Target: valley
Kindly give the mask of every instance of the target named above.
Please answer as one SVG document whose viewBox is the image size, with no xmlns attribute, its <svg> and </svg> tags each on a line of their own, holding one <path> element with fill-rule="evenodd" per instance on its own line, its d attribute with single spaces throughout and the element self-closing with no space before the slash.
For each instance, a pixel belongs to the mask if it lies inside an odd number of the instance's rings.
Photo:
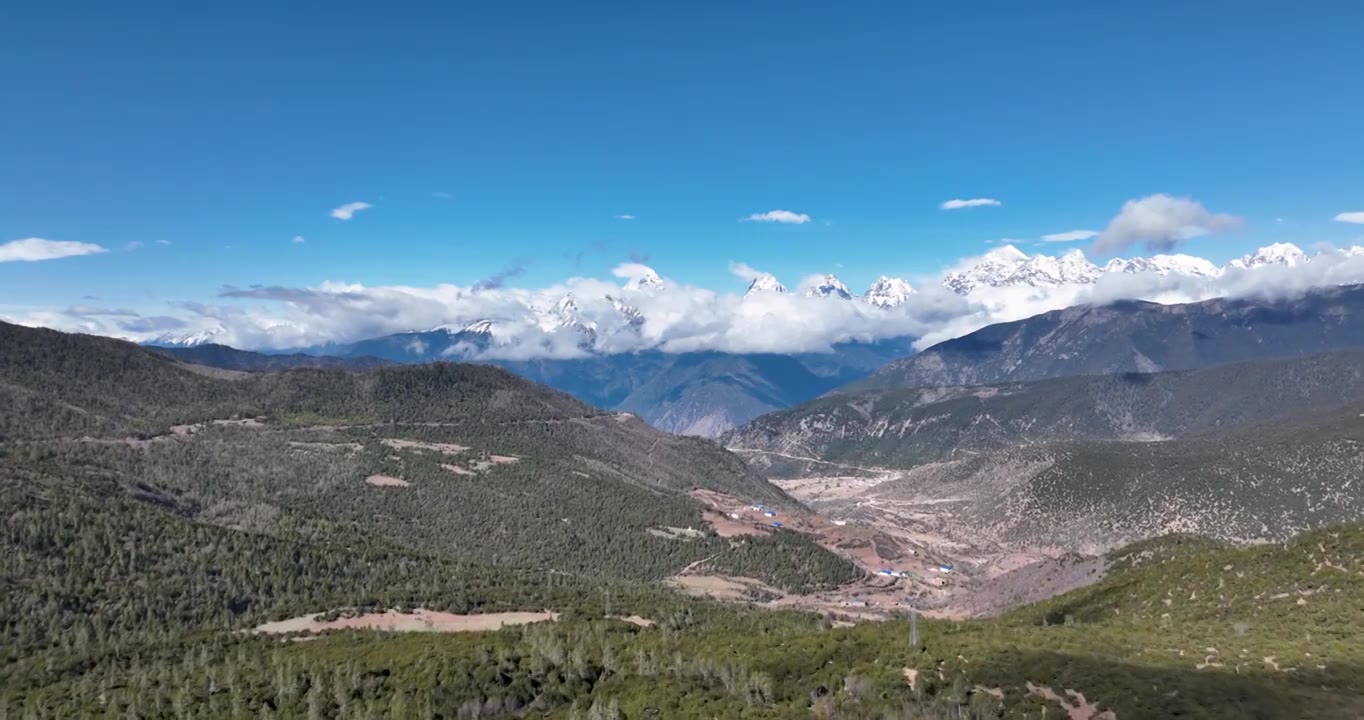
<svg viewBox="0 0 1364 720">
<path fill-rule="evenodd" d="M 840 390 L 757 418 L 714 441 L 661 432 L 633 413 L 603 410 L 486 364 L 403 365 L 254 368 L 250 355 L 230 354 L 238 370 L 191 365 L 128 343 L 0 324 L 0 492 L 11 511 L 0 549 L 17 561 L 3 571 L 6 663 L 0 710 L 31 715 L 167 717 L 193 706 L 213 717 L 634 717 L 887 717 L 891 718 L 1026 717 L 1052 711 L 1122 720 L 1203 712 L 1208 697 L 1222 698 L 1218 717 L 1239 718 L 1245 702 L 1270 709 L 1266 717 L 1336 717 L 1359 710 L 1358 649 L 1340 642 L 1357 600 L 1364 469 L 1364 365 L 1354 349 L 1161 373 L 1081 375 L 970 386 Z M 700 382 L 731 358 L 687 358 Z M 1316 639 L 1304 643 L 1292 633 L 1295 616 Z M 906 643 L 911 614 L 921 641 Z"/>
</svg>

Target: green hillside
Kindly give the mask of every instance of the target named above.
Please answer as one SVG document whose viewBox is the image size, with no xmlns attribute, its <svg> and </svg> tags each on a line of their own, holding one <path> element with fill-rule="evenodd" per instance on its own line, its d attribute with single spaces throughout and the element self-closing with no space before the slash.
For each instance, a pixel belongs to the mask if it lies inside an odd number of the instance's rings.
<svg viewBox="0 0 1364 720">
<path fill-rule="evenodd" d="M 690 541 L 663 537 L 649 531 L 669 527 L 707 527 L 688 491 L 702 487 L 757 501 L 796 504 L 712 442 L 664 435 L 631 417 L 603 412 L 492 367 L 443 363 L 357 372 L 308 369 L 245 375 L 183 365 L 125 342 L 0 325 L 0 387 L 11 401 L 0 408 L 0 481 L 22 488 L 43 481 L 74 492 L 115 494 L 167 506 L 196 522 L 284 537 L 300 522 L 320 524 L 380 542 L 468 562 L 511 565 L 621 579 L 660 580 L 699 560 L 740 551 L 709 531 Z M 853 567 L 806 541 L 799 547 L 826 576 L 779 573 L 780 585 L 790 590 L 827 586 L 854 577 Z"/>
<path fill-rule="evenodd" d="M 1076 691 L 1095 707 L 1123 718 L 1342 718 L 1364 713 L 1364 650 L 1354 641 L 1364 598 L 1364 529 L 1357 526 L 1318 531 L 1287 544 L 1236 549 L 1185 537 L 1155 540 L 1115 553 L 1109 575 L 1098 584 L 985 622 L 920 620 L 920 646 L 909 647 L 905 620 L 839 628 L 811 615 L 702 603 L 637 585 L 595 582 L 459 564 L 350 539 L 296 545 L 182 520 L 142 502 L 82 500 L 44 490 L 24 497 L 6 496 L 21 518 L 6 526 L 7 556 L 21 559 L 4 574 L 5 662 L 0 703 L 7 717 L 418 718 L 525 717 L 560 718 L 1022 718 L 1063 717 L 1061 705 L 1040 693 Z M 345 632 L 298 644 L 230 631 L 261 620 L 354 601 L 375 608 L 423 606 L 460 611 L 556 607 L 570 613 L 557 622 L 475 634 Z M 603 617 L 611 613 L 640 615 L 656 622 L 644 628 Z"/>
</svg>

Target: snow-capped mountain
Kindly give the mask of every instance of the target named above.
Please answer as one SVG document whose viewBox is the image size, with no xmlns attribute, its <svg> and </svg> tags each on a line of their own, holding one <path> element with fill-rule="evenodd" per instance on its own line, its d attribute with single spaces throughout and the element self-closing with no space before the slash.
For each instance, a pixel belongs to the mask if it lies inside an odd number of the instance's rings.
<svg viewBox="0 0 1364 720">
<path fill-rule="evenodd" d="M 1250 269 L 1267 266 L 1294 266 L 1310 262 L 1310 258 L 1297 246 L 1285 242 L 1261 248 L 1254 253 L 1232 261 L 1224 269 L 1203 258 L 1184 254 L 1160 254 L 1149 257 L 1113 258 L 1101 268 L 1090 262 L 1081 250 L 1071 250 L 1059 256 L 1037 255 L 1030 256 L 1011 245 L 1003 246 L 983 255 L 971 266 L 944 275 L 942 285 L 962 295 L 968 295 L 982 288 L 1025 287 L 1051 287 L 1098 282 L 1104 275 L 1117 273 L 1132 274 L 1139 273 L 1174 274 L 1203 279 L 1215 279 L 1228 269 Z M 1340 251 L 1348 255 L 1352 249 Z"/>
<path fill-rule="evenodd" d="M 768 292 L 781 293 L 787 292 L 786 287 L 778 281 L 776 277 L 770 274 L 765 274 L 757 277 L 751 282 L 745 294 L 745 296 Z"/>
<path fill-rule="evenodd" d="M 1013 287 L 1017 286 L 1048 287 L 1071 284 L 1093 284 L 1104 272 L 1088 260 L 1081 250 L 1071 250 L 1059 256 L 1038 255 L 1030 256 L 1011 245 L 1005 245 L 986 254 L 975 264 L 965 269 L 947 274 L 943 280 L 943 285 L 960 294 L 968 294 L 980 287 Z"/>
<path fill-rule="evenodd" d="M 625 284 L 624 289 L 628 291 L 655 291 L 664 289 L 665 285 L 661 278 L 656 272 L 651 269 L 646 268 L 646 272 L 637 277 L 631 279 Z"/>
<path fill-rule="evenodd" d="M 904 303 L 915 291 L 908 282 L 900 278 L 881 276 L 869 286 L 862 298 L 865 302 L 876 307 L 885 308 L 895 307 Z"/>
<path fill-rule="evenodd" d="M 1115 258 L 1109 261 L 1103 268 L 1104 272 L 1132 274 L 1146 272 L 1153 272 L 1161 275 L 1176 274 L 1207 278 L 1214 278 L 1221 274 L 1221 269 L 1208 260 L 1184 254 L 1176 254 L 1170 255 L 1160 254 L 1148 258 L 1138 257 L 1129 259 Z"/>
<path fill-rule="evenodd" d="M 489 320 L 480 320 L 469 324 L 457 330 L 452 326 L 443 326 L 437 329 L 443 329 L 452 334 L 466 333 L 492 336 L 496 334 L 497 325 L 495 321 Z"/>
<path fill-rule="evenodd" d="M 623 319 L 626 326 L 637 329 L 645 322 L 645 316 L 638 308 L 612 295 L 606 295 L 605 298 L 620 315 Z"/>
<path fill-rule="evenodd" d="M 835 275 L 829 274 L 824 276 L 806 291 L 807 295 L 820 298 L 835 297 L 846 300 L 851 300 L 853 296 L 842 282 Z"/>
<path fill-rule="evenodd" d="M 570 292 L 561 297 L 558 301 L 548 308 L 532 308 L 532 312 L 536 317 L 536 323 L 544 332 L 552 332 L 561 328 L 566 328 L 578 331 L 589 337 L 594 337 L 597 330 L 597 323 L 590 318 L 585 316 L 574 295 Z"/>
<path fill-rule="evenodd" d="M 1003 281 L 1004 286 L 1025 285 L 1036 287 L 1094 283 L 1102 274 L 1102 270 L 1088 260 L 1081 250 L 1071 250 L 1058 257 L 1043 255 L 1035 255 L 1028 258 L 1018 265 Z"/>
<path fill-rule="evenodd" d="M 169 348 L 188 348 L 217 342 L 224 333 L 223 328 L 212 328 L 193 332 L 175 333 L 168 332 L 142 343 L 147 346 Z"/>
<path fill-rule="evenodd" d="M 947 273 L 941 281 L 944 286 L 964 296 L 981 286 L 1000 287 L 1019 265 L 1028 259 L 1027 255 L 1012 245 L 1004 245 L 985 254 L 973 265 L 962 270 Z"/>
<path fill-rule="evenodd" d="M 1294 266 L 1307 262 L 1309 257 L 1297 246 L 1290 243 L 1277 243 L 1259 249 L 1253 254 L 1244 256 L 1228 263 L 1228 268 L 1245 269 L 1274 265 L 1285 266 Z"/>
</svg>

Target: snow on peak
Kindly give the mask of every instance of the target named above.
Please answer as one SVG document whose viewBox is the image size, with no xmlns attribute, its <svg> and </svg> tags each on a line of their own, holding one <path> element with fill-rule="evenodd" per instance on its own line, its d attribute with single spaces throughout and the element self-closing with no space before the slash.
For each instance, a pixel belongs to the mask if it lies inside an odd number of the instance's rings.
<svg viewBox="0 0 1364 720">
<path fill-rule="evenodd" d="M 630 279 L 624 286 L 626 290 L 634 291 L 649 290 L 660 290 L 664 288 L 664 284 L 661 278 L 655 271 L 650 268 L 645 267 L 643 272 L 636 277 Z"/>
<path fill-rule="evenodd" d="M 894 307 L 903 304 L 915 291 L 908 282 L 900 278 L 881 276 L 869 286 L 863 297 L 864 302 L 876 307 L 885 308 Z"/>
<path fill-rule="evenodd" d="M 1246 269 L 1273 265 L 1286 266 L 1295 266 L 1308 261 L 1306 254 L 1296 245 L 1289 243 L 1277 243 L 1261 248 L 1254 253 L 1227 263 L 1229 268 Z"/>
<path fill-rule="evenodd" d="M 612 295 L 608 295 L 604 297 L 620 315 L 624 320 L 626 325 L 632 327 L 637 328 L 645 322 L 645 317 L 639 309 Z"/>
<path fill-rule="evenodd" d="M 1038 255 L 1028 256 L 1010 244 L 982 255 L 975 264 L 963 270 L 949 273 L 943 279 L 943 285 L 960 294 L 968 294 L 980 287 L 1012 287 L 1016 286 L 1049 287 L 1072 284 L 1087 284 L 1095 282 L 1103 271 L 1088 260 L 1081 250 L 1071 250 L 1059 256 Z"/>
<path fill-rule="evenodd" d="M 480 335 L 495 336 L 497 333 L 497 323 L 489 319 L 485 319 L 476 321 L 465 326 L 458 331 L 464 333 Z"/>
<path fill-rule="evenodd" d="M 987 252 L 972 265 L 962 270 L 947 273 L 942 280 L 942 285 L 960 294 L 965 295 L 982 286 L 998 287 L 1022 263 L 1029 257 L 1012 245 L 1006 245 Z"/>
<path fill-rule="evenodd" d="M 183 333 L 173 333 L 167 332 L 143 343 L 148 346 L 174 348 L 187 348 L 214 343 L 225 331 L 221 328 L 210 328 L 198 331 Z"/>
<path fill-rule="evenodd" d="M 1006 244 L 991 250 L 983 255 L 982 258 L 988 260 L 1001 263 L 1014 264 L 1027 260 L 1029 256 L 1012 244 Z"/>
<path fill-rule="evenodd" d="M 1184 254 L 1161 254 L 1146 258 L 1138 257 L 1130 259 L 1114 258 L 1103 267 L 1105 272 L 1130 274 L 1151 272 L 1161 275 L 1172 274 L 1206 278 L 1214 278 L 1222 273 L 1216 265 L 1205 259 Z"/>
<path fill-rule="evenodd" d="M 784 293 L 788 290 L 778 281 L 776 277 L 770 274 L 762 274 L 752 280 L 745 294 L 745 296 L 768 292 L 779 293 Z"/>
<path fill-rule="evenodd" d="M 543 331 L 552 332 L 559 328 L 570 328 L 589 335 L 595 334 L 597 328 L 596 323 L 585 316 L 574 295 L 570 292 L 561 297 L 553 306 L 546 310 L 536 310 L 538 324 Z"/>
<path fill-rule="evenodd" d="M 827 274 L 809 288 L 806 294 L 812 297 L 819 297 L 823 298 L 832 297 L 848 300 L 852 299 L 852 295 L 844 284 L 835 276 L 831 274 Z"/>
</svg>

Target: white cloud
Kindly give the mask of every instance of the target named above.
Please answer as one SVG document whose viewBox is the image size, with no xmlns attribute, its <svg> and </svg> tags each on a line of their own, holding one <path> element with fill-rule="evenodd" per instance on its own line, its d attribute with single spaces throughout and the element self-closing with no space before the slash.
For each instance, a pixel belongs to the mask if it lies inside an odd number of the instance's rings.
<svg viewBox="0 0 1364 720">
<path fill-rule="evenodd" d="M 39 261 L 95 254 L 107 252 L 107 249 L 96 244 L 70 241 L 56 241 L 39 238 L 25 238 L 0 245 L 0 262 L 31 261 Z"/>
<path fill-rule="evenodd" d="M 618 215 L 614 215 L 613 218 L 619 220 L 633 220 L 637 218 L 633 215 L 627 214 L 622 214 Z"/>
<path fill-rule="evenodd" d="M 738 278 L 747 282 L 751 282 L 757 278 L 769 275 L 769 273 L 756 269 L 745 263 L 734 261 L 729 261 L 728 266 L 729 272 Z"/>
<path fill-rule="evenodd" d="M 11 321 L 144 340 L 166 333 L 211 333 L 215 341 L 249 349 L 280 349 L 347 342 L 401 332 L 493 319 L 503 343 L 493 351 L 498 358 L 581 357 L 583 336 L 546 319 L 542 313 L 571 291 L 585 318 L 597 325 L 596 351 L 605 354 L 654 349 L 672 352 L 711 350 L 735 352 L 818 352 L 837 342 L 915 335 L 921 348 L 983 327 L 1077 304 L 1133 299 L 1170 303 L 1229 297 L 1290 295 L 1314 287 L 1364 282 L 1364 252 L 1324 249 L 1309 262 L 1293 267 L 1268 266 L 1249 270 L 1232 269 L 1213 279 L 1149 273 L 1103 275 L 1095 284 L 1038 288 L 1026 286 L 983 289 L 964 297 L 943 288 L 936 277 L 913 278 L 922 290 L 896 309 L 877 309 L 864 304 L 807 297 L 800 293 L 759 293 L 745 298 L 740 289 L 724 293 L 667 280 L 662 291 L 630 292 L 621 287 L 657 275 L 649 266 L 631 262 L 614 267 L 612 280 L 576 277 L 542 288 L 518 288 L 483 280 L 481 287 L 444 284 L 425 287 L 329 282 L 313 287 L 223 287 L 213 301 L 176 303 L 168 315 L 138 315 L 111 302 L 105 307 L 0 308 Z M 641 326 L 631 327 L 607 295 L 638 309 L 645 319 Z M 765 273 L 737 260 L 728 264 L 729 273 L 748 281 Z M 996 248 L 989 257 L 1018 257 L 1017 251 Z"/>
<path fill-rule="evenodd" d="M 373 207 L 371 204 L 357 201 L 345 204 L 331 210 L 329 214 L 334 218 L 347 221 L 351 219 L 358 212 Z"/>
<path fill-rule="evenodd" d="M 973 198 L 971 199 L 954 199 L 943 202 L 939 207 L 944 210 L 949 210 L 991 206 L 1000 206 L 1002 203 L 998 200 L 991 198 Z"/>
<path fill-rule="evenodd" d="M 1097 236 L 1094 246 L 1095 251 L 1101 253 L 1118 252 L 1143 241 L 1150 250 L 1158 252 L 1168 252 L 1184 240 L 1209 234 L 1229 231 L 1241 226 L 1241 219 L 1231 215 L 1211 212 L 1192 199 L 1175 197 L 1165 194 L 1155 194 L 1126 202 L 1117 216 L 1112 219 L 1105 230 Z"/>
<path fill-rule="evenodd" d="M 1054 243 L 1074 242 L 1092 239 L 1100 234 L 1096 231 L 1080 229 L 1070 231 L 1044 235 L 1040 237 L 1043 242 Z"/>
<path fill-rule="evenodd" d="M 162 239 L 163 240 L 157 240 L 155 244 L 162 246 L 169 246 L 172 244 L 171 241 L 166 240 Z"/>
<path fill-rule="evenodd" d="M 1337 214 L 1333 219 L 1338 222 L 1357 224 L 1364 224 L 1364 211 L 1360 211 L 1358 212 L 1344 212 Z"/>
<path fill-rule="evenodd" d="M 813 219 L 807 214 L 778 209 L 762 213 L 756 213 L 741 219 L 742 221 L 755 222 L 763 222 L 787 224 L 803 224 L 808 223 Z"/>
<path fill-rule="evenodd" d="M 301 244 L 306 242 L 306 240 L 303 236 L 299 235 L 292 236 L 291 242 L 297 244 Z"/>
<path fill-rule="evenodd" d="M 125 244 L 124 249 L 130 252 L 141 248 L 145 246 L 145 243 L 141 241 L 132 241 Z"/>
</svg>

